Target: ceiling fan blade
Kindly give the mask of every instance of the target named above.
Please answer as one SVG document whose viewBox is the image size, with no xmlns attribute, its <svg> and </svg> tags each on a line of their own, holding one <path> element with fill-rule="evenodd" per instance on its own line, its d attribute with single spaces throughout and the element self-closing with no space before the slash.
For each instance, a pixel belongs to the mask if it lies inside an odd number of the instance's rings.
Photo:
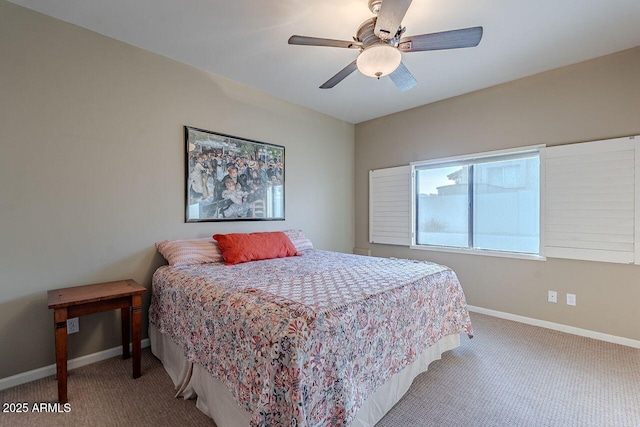
<svg viewBox="0 0 640 427">
<path fill-rule="evenodd" d="M 483 35 L 483 27 L 479 26 L 470 28 L 427 34 L 406 37 L 401 39 L 398 44 L 398 49 L 403 52 L 410 52 L 451 49 L 470 47 L 474 47 L 478 45 Z"/>
<path fill-rule="evenodd" d="M 403 92 L 412 88 L 418 84 L 414 77 L 402 62 L 401 62 L 397 69 L 393 73 L 389 74 L 390 78 L 399 90 Z"/>
<path fill-rule="evenodd" d="M 357 69 L 356 60 L 355 60 L 344 68 L 322 85 L 319 87 L 322 89 L 328 89 L 332 88 L 352 73 Z"/>
<path fill-rule="evenodd" d="M 355 49 L 359 49 L 362 47 L 362 43 L 353 41 L 346 41 L 330 39 L 312 37 L 293 35 L 288 39 L 288 44 L 295 45 L 323 46 L 329 47 L 350 48 Z"/>
<path fill-rule="evenodd" d="M 375 35 L 381 39 L 390 39 L 395 36 L 408 9 L 412 1 L 413 0 L 383 0 L 378 13 L 374 30 Z"/>
</svg>

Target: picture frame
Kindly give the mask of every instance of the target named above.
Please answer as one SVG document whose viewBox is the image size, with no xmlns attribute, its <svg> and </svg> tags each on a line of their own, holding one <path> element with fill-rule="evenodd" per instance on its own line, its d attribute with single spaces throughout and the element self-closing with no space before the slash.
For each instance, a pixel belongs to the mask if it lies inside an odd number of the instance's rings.
<svg viewBox="0 0 640 427">
<path fill-rule="evenodd" d="M 285 146 L 276 145 L 224 134 L 184 125 L 185 147 L 185 197 L 186 203 L 185 222 L 285 220 Z"/>
</svg>

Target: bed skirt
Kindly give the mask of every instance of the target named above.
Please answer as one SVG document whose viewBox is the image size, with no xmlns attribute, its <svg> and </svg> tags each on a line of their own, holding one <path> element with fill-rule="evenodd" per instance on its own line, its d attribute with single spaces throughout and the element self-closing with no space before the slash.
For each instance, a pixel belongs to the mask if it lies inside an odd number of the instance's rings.
<svg viewBox="0 0 640 427">
<path fill-rule="evenodd" d="M 210 375 L 202 366 L 190 362 L 185 358 L 182 350 L 168 337 L 159 332 L 155 325 L 149 323 L 149 336 L 153 354 L 159 358 L 173 382 L 177 391 L 176 397 L 191 398 L 196 397 L 196 407 L 214 420 L 218 427 L 237 426 L 249 426 L 251 414 L 239 406 L 224 384 Z M 423 352 L 414 362 L 392 377 L 364 402 L 351 425 L 353 427 L 374 426 L 403 396 L 409 389 L 413 381 L 420 373 L 425 372 L 432 361 L 440 359 L 443 353 L 460 346 L 460 334 L 446 336 Z"/>
</svg>

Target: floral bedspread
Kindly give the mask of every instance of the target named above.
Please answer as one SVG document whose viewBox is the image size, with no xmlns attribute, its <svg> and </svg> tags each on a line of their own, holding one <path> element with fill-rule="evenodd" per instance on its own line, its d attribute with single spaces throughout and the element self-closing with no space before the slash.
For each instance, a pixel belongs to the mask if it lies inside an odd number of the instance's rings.
<svg viewBox="0 0 640 427">
<path fill-rule="evenodd" d="M 216 378 L 225 383 L 240 405 L 252 414 L 252 426 L 340 426 L 349 424 L 366 398 L 430 346 L 446 335 L 462 332 L 472 335 L 472 328 L 463 292 L 455 273 L 447 267 L 427 262 L 368 257 L 309 249 L 302 256 L 246 263 L 233 266 L 210 264 L 182 267 L 161 267 L 154 274 L 149 320 L 182 348 L 190 361 L 202 365 Z"/>
</svg>

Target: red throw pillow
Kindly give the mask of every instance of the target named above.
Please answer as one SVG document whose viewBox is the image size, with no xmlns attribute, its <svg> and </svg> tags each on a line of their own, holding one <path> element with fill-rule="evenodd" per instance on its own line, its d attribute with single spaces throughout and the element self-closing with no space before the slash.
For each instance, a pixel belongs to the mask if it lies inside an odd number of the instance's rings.
<svg viewBox="0 0 640 427">
<path fill-rule="evenodd" d="M 260 232 L 246 234 L 242 233 L 220 234 L 216 234 L 212 237 L 217 241 L 222 252 L 222 256 L 226 265 L 231 265 L 251 261 L 278 258 L 294 256 L 298 255 L 296 248 L 284 232 Z"/>
</svg>

